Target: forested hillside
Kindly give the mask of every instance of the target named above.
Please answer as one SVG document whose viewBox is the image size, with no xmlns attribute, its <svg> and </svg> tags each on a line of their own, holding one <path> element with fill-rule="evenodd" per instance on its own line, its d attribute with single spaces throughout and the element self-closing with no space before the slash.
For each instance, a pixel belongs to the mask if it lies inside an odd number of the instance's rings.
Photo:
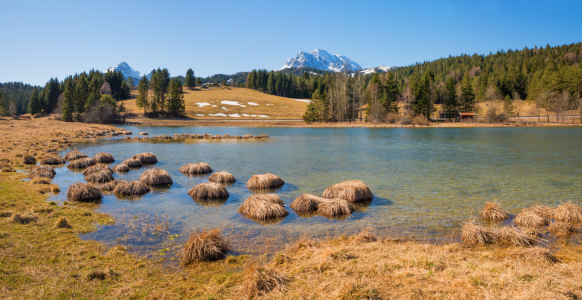
<svg viewBox="0 0 582 300">
<path fill-rule="evenodd" d="M 35 87 L 29 84 L 25 84 L 21 82 L 8 82 L 4 83 L 0 83 L 0 91 L 2 95 L 0 103 L 0 115 L 8 113 L 15 114 L 23 114 L 27 112 L 29 104 L 33 91 Z"/>
</svg>

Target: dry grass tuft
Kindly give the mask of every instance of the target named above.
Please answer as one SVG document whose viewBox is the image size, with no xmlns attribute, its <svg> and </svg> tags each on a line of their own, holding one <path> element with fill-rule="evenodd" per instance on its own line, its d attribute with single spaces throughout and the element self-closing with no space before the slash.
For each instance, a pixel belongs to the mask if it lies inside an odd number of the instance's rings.
<svg viewBox="0 0 582 300">
<path fill-rule="evenodd" d="M 112 171 L 116 173 L 126 173 L 130 171 L 130 167 L 126 164 L 124 162 L 113 167 Z"/>
<path fill-rule="evenodd" d="M 54 227 L 59 228 L 72 228 L 72 227 L 69 223 L 67 219 L 63 216 L 62 216 L 57 219 L 58 220 L 54 223 Z"/>
<path fill-rule="evenodd" d="M 373 200 L 373 194 L 369 187 L 363 182 L 359 180 L 350 180 L 339 183 L 327 188 L 323 193 L 322 198 L 332 199 L 337 198 L 346 200 L 355 203 L 360 202 L 369 201 Z"/>
<path fill-rule="evenodd" d="M 238 208 L 238 212 L 247 217 L 254 220 L 264 221 L 272 219 L 280 219 L 285 217 L 290 213 L 285 208 L 283 202 L 279 196 L 275 194 L 256 194 L 247 198 L 242 205 Z"/>
<path fill-rule="evenodd" d="M 154 164 L 158 162 L 157 158 L 153 153 L 149 152 L 145 153 L 143 153 L 137 154 L 133 156 L 133 159 L 137 159 L 137 160 L 141 161 L 142 164 Z"/>
<path fill-rule="evenodd" d="M 540 228 L 549 224 L 549 220 L 539 215 L 534 211 L 527 209 L 523 209 L 516 217 L 514 221 L 516 225 L 525 230 L 534 230 Z"/>
<path fill-rule="evenodd" d="M 28 212 L 30 213 L 24 214 L 16 213 L 12 214 L 10 221 L 14 223 L 22 224 L 25 225 L 38 220 L 38 217 L 34 214 L 32 212 Z"/>
<path fill-rule="evenodd" d="M 347 200 L 337 198 L 335 199 L 329 199 L 321 198 L 325 200 L 318 204 L 317 213 L 325 217 L 332 218 L 336 218 L 340 217 L 349 216 L 355 209 L 353 205 Z"/>
<path fill-rule="evenodd" d="M 326 199 L 306 193 L 296 198 L 291 204 L 290 207 L 297 213 L 312 213 L 317 211 L 319 203 L 320 203 Z"/>
<path fill-rule="evenodd" d="M 275 189 L 280 187 L 284 185 L 285 183 L 281 178 L 275 175 L 266 173 L 268 174 L 253 175 L 248 181 L 246 185 L 247 189 Z"/>
<path fill-rule="evenodd" d="M 68 166 L 69 169 L 84 169 L 88 167 L 96 164 L 94 160 L 91 158 L 82 158 L 70 162 Z"/>
<path fill-rule="evenodd" d="M 31 165 L 36 164 L 37 160 L 36 159 L 33 155 L 25 155 L 23 158 L 23 164 Z"/>
<path fill-rule="evenodd" d="M 115 160 L 111 154 L 103 152 L 99 152 L 101 153 L 97 153 L 94 157 L 94 160 L 99 163 L 111 163 L 115 161 Z"/>
<path fill-rule="evenodd" d="M 282 289 L 285 284 L 288 280 L 286 277 L 273 269 L 259 265 L 252 260 L 248 262 L 243 274 L 243 283 L 241 287 L 241 295 L 249 299 L 265 295 L 273 291 Z"/>
<path fill-rule="evenodd" d="M 180 167 L 179 171 L 184 174 L 193 175 L 206 174 L 212 172 L 212 170 L 210 166 L 206 163 L 201 162 L 199 163 L 194 163 L 185 165 L 181 167 Z"/>
<path fill-rule="evenodd" d="M 490 221 L 501 221 L 509 219 L 509 215 L 503 210 L 498 202 L 486 202 L 484 208 L 480 213 L 483 218 L 484 219 Z"/>
<path fill-rule="evenodd" d="M 94 201 L 98 201 L 102 199 L 102 194 L 100 190 L 96 187 L 91 184 L 75 183 L 69 187 L 67 194 L 68 200 L 73 201 L 81 202 Z"/>
<path fill-rule="evenodd" d="M 140 181 L 133 181 L 128 183 L 126 182 L 122 182 L 120 181 L 115 187 L 113 190 L 113 193 L 118 196 L 138 196 L 143 195 L 149 192 L 150 188 L 145 184 Z"/>
<path fill-rule="evenodd" d="M 117 185 L 123 184 L 127 184 L 128 182 L 125 180 L 114 180 L 112 181 L 107 183 L 101 186 L 101 190 L 103 191 L 110 192 L 114 190 Z"/>
<path fill-rule="evenodd" d="M 32 208 L 32 212 L 37 213 L 44 214 L 53 212 L 54 210 L 52 207 L 44 205 L 39 205 L 41 206 L 36 206 Z"/>
<path fill-rule="evenodd" d="M 194 199 L 203 199 L 208 200 L 221 199 L 225 199 L 229 197 L 229 194 L 225 187 L 221 185 L 216 183 L 211 182 L 209 183 L 202 183 L 189 190 L 188 194 Z"/>
<path fill-rule="evenodd" d="M 463 224 L 462 230 L 462 234 L 461 238 L 463 243 L 469 245 L 482 245 L 491 244 L 495 242 L 495 234 L 490 228 L 486 228 L 482 226 L 477 224 L 473 219 Z"/>
<path fill-rule="evenodd" d="M 38 177 L 34 178 L 30 181 L 32 185 L 33 184 L 49 184 L 51 183 L 51 179 L 50 178 L 42 177 Z"/>
<path fill-rule="evenodd" d="M 192 263 L 197 262 L 214 261 L 225 258 L 228 251 L 230 251 L 228 244 L 221 238 L 222 228 L 209 229 L 205 228 L 203 231 L 191 232 L 189 240 L 181 251 L 180 254 L 182 258 L 182 264 L 186 265 Z"/>
<path fill-rule="evenodd" d="M 109 278 L 113 278 L 118 276 L 118 274 L 116 273 L 108 267 L 101 271 L 91 271 L 91 272 L 87 274 L 87 280 L 105 280 Z"/>
<path fill-rule="evenodd" d="M 219 171 L 221 172 L 216 172 L 210 175 L 208 179 L 209 181 L 217 183 L 226 184 L 231 184 L 235 182 L 237 182 L 236 181 L 235 177 L 231 174 L 225 171 Z"/>
<path fill-rule="evenodd" d="M 61 165 L 66 163 L 66 161 L 62 158 L 59 156 L 51 156 L 53 157 L 48 157 L 41 160 L 40 163 L 42 165 Z"/>
<path fill-rule="evenodd" d="M 561 261 L 550 253 L 550 249 L 542 247 L 536 246 L 535 247 L 523 248 L 519 248 L 511 254 L 511 256 L 529 261 L 536 263 L 537 262 L 544 262 L 552 264 L 558 263 Z"/>
<path fill-rule="evenodd" d="M 111 171 L 104 170 L 100 171 L 91 173 L 85 177 L 85 181 L 92 183 L 103 183 L 110 182 L 114 180 L 114 178 Z"/>
<path fill-rule="evenodd" d="M 104 171 L 111 173 L 113 173 L 113 172 L 110 167 L 104 164 L 96 164 L 85 169 L 82 173 L 85 176 L 87 176 L 93 173 Z"/>
<path fill-rule="evenodd" d="M 139 180 L 148 185 L 153 186 L 165 186 L 173 184 L 173 181 L 168 172 L 162 169 L 157 168 L 153 168 L 146 171 L 141 175 Z"/>
<path fill-rule="evenodd" d="M 534 246 L 539 240 L 539 239 L 516 227 L 503 226 L 494 229 L 495 243 L 502 244 L 517 247 L 527 247 Z"/>
<path fill-rule="evenodd" d="M 367 227 L 359 233 L 356 239 L 357 242 L 362 243 L 376 242 L 378 239 L 376 235 L 375 230 L 371 227 Z"/>
<path fill-rule="evenodd" d="M 85 154 L 76 150 L 72 151 L 71 151 L 64 156 L 65 161 L 72 161 L 77 160 L 82 158 L 86 158 L 89 157 Z"/>
<path fill-rule="evenodd" d="M 567 222 L 555 221 L 557 222 L 552 222 L 549 226 L 549 231 L 558 239 L 568 240 L 569 239 L 575 234 L 580 232 L 580 230 L 576 227 L 572 225 Z"/>
<path fill-rule="evenodd" d="M 139 168 L 143 166 L 142 162 L 141 161 L 136 159 L 131 158 L 129 159 L 124 160 L 122 164 L 124 164 L 131 168 Z"/>
<path fill-rule="evenodd" d="M 575 223 L 582 222 L 582 208 L 578 205 L 571 202 L 566 203 L 562 204 L 553 210 L 553 218 L 558 221 L 569 222 L 573 222 Z"/>
<path fill-rule="evenodd" d="M 553 209 L 547 206 L 539 205 L 535 205 L 531 207 L 528 207 L 527 209 L 528 211 L 536 214 L 541 217 L 546 218 L 551 218 L 553 213 Z"/>
<path fill-rule="evenodd" d="M 36 165 L 38 166 L 33 166 L 29 171 L 29 177 L 33 178 L 34 177 L 54 178 L 56 174 L 55 170 L 52 167 L 48 166 L 40 165 Z"/>
</svg>

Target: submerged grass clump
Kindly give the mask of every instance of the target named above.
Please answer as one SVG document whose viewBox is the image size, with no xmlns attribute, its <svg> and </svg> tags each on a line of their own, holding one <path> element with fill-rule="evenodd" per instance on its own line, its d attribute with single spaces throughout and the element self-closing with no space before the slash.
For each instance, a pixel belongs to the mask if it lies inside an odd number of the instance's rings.
<svg viewBox="0 0 582 300">
<path fill-rule="evenodd" d="M 323 193 L 322 198 L 332 199 L 337 198 L 346 200 L 355 203 L 360 202 L 369 201 L 373 200 L 373 194 L 369 187 L 363 182 L 359 180 L 350 180 L 339 183 L 327 188 Z"/>
<path fill-rule="evenodd" d="M 495 234 L 490 228 L 486 228 L 482 226 L 477 224 L 473 219 L 463 225 L 461 238 L 463 243 L 469 245 L 485 245 L 494 243 L 495 239 Z"/>
<path fill-rule="evenodd" d="M 113 190 L 113 193 L 118 196 L 138 196 L 143 195 L 149 192 L 150 188 L 145 184 L 140 181 L 133 181 L 128 183 L 126 182 L 120 181 L 115 187 Z"/>
<path fill-rule="evenodd" d="M 272 219 L 278 219 L 286 217 L 289 213 L 285 208 L 283 202 L 279 196 L 275 194 L 256 194 L 247 198 L 242 205 L 238 208 L 238 212 L 247 217 L 254 220 L 265 221 Z"/>
<path fill-rule="evenodd" d="M 78 169 L 76 170 L 84 169 L 88 167 L 96 164 L 94 160 L 91 158 L 85 157 L 87 158 L 81 158 L 70 162 L 68 166 L 69 169 Z"/>
<path fill-rule="evenodd" d="M 154 164 L 158 162 L 157 158 L 154 154 L 150 152 L 145 152 L 147 153 L 142 153 L 134 155 L 133 158 L 138 160 L 143 164 Z"/>
<path fill-rule="evenodd" d="M 75 151 L 71 151 L 65 155 L 64 159 L 66 160 L 64 161 L 72 161 L 77 160 L 83 158 L 87 158 L 88 156 L 80 151 L 74 150 Z"/>
<path fill-rule="evenodd" d="M 353 205 L 349 201 L 342 199 L 337 198 L 335 199 L 327 199 L 323 198 L 326 199 L 320 203 L 319 203 L 317 211 L 318 214 L 328 218 L 334 218 L 347 216 L 351 214 L 355 209 Z"/>
<path fill-rule="evenodd" d="M 87 182 L 94 183 L 106 183 L 114 180 L 114 178 L 111 171 L 105 170 L 100 170 L 102 171 L 93 172 L 86 176 L 85 179 Z"/>
<path fill-rule="evenodd" d="M 69 201 L 83 202 L 98 201 L 102 199 L 102 193 L 98 188 L 91 184 L 78 183 L 74 183 L 74 184 L 70 186 L 67 193 L 67 197 Z"/>
<path fill-rule="evenodd" d="M 168 172 L 162 169 L 157 168 L 153 168 L 146 171 L 141 175 L 139 180 L 147 185 L 154 186 L 161 186 L 170 185 L 174 183 Z"/>
<path fill-rule="evenodd" d="M 248 189 L 273 189 L 278 188 L 284 185 L 285 183 L 281 178 L 275 175 L 267 173 L 268 174 L 253 175 L 248 181 L 246 185 Z"/>
<path fill-rule="evenodd" d="M 124 162 L 113 167 L 112 171 L 116 173 L 126 173 L 130 171 L 130 167 L 126 164 Z"/>
<path fill-rule="evenodd" d="M 490 221 L 501 221 L 505 220 L 509 218 L 509 216 L 501 207 L 499 203 L 495 202 L 489 202 L 485 203 L 484 208 L 480 213 L 483 218 L 484 219 Z"/>
<path fill-rule="evenodd" d="M 516 217 L 514 221 L 516 225 L 525 230 L 535 230 L 541 227 L 545 226 L 549 224 L 549 220 L 539 215 L 534 211 L 527 209 L 523 209 Z"/>
<path fill-rule="evenodd" d="M 53 157 L 48 157 L 41 160 L 40 163 L 42 165 L 61 165 L 66 163 L 66 161 L 62 158 L 59 156 L 51 156 Z"/>
<path fill-rule="evenodd" d="M 113 172 L 110 167 L 104 164 L 99 163 L 99 164 L 94 165 L 87 168 L 81 173 L 85 176 L 91 175 L 90 174 L 99 172 L 104 171 L 111 173 L 113 173 Z"/>
<path fill-rule="evenodd" d="M 326 199 L 310 194 L 306 193 L 296 198 L 293 202 L 292 202 L 290 206 L 295 212 L 300 213 L 311 213 L 316 212 L 320 203 Z"/>
<path fill-rule="evenodd" d="M 125 180 L 116 180 L 118 179 L 111 181 L 102 185 L 101 188 L 102 191 L 110 192 L 114 190 L 117 185 L 123 184 L 127 184 L 128 182 Z"/>
<path fill-rule="evenodd" d="M 197 262 L 215 261 L 226 257 L 226 253 L 230 250 L 228 245 L 221 236 L 222 232 L 221 228 L 210 229 L 205 228 L 203 231 L 191 232 L 189 239 L 180 253 L 182 258 L 182 264 L 186 265 Z"/>
<path fill-rule="evenodd" d="M 141 161 L 136 159 L 131 158 L 129 159 L 124 160 L 122 164 L 124 164 L 131 168 L 139 168 L 143 166 L 142 162 Z"/>
<path fill-rule="evenodd" d="M 115 161 L 115 160 L 111 154 L 103 152 L 99 152 L 101 153 L 97 153 L 94 157 L 94 160 L 99 163 L 111 163 Z"/>
<path fill-rule="evenodd" d="M 216 172 L 210 175 L 208 179 L 209 181 L 217 183 L 227 184 L 231 184 L 235 182 L 237 182 L 236 181 L 235 177 L 231 174 L 227 172 L 223 171 L 219 171 L 221 172 Z"/>
<path fill-rule="evenodd" d="M 205 174 L 212 172 L 212 170 L 210 166 L 206 163 L 201 162 L 199 163 L 194 163 L 185 165 L 181 167 L 180 167 L 179 171 L 184 174 L 192 175 Z"/>
<path fill-rule="evenodd" d="M 214 200 L 215 199 L 225 199 L 229 197 L 229 194 L 225 187 L 216 183 L 211 182 L 207 183 L 202 183 L 189 190 L 188 194 L 194 199 Z"/>
</svg>

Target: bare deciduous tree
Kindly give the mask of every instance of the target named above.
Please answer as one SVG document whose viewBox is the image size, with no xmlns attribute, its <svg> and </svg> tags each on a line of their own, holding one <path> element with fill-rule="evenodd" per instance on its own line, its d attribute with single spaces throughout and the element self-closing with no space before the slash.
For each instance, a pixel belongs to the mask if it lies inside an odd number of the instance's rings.
<svg viewBox="0 0 582 300">
<path fill-rule="evenodd" d="M 537 97 L 536 102 L 536 106 L 545 110 L 546 111 L 547 119 L 548 124 L 550 121 L 549 114 L 552 108 L 552 105 L 553 99 L 555 95 L 553 92 L 549 91 L 544 91 Z"/>
<path fill-rule="evenodd" d="M 516 117 L 517 116 L 519 122 L 520 118 L 520 113 L 521 109 L 520 104 L 519 106 L 517 102 L 515 106 L 514 107 Z M 522 100 L 519 93 L 518 92 L 514 92 L 513 95 L 513 99 L 514 103 L 518 100 Z"/>
</svg>

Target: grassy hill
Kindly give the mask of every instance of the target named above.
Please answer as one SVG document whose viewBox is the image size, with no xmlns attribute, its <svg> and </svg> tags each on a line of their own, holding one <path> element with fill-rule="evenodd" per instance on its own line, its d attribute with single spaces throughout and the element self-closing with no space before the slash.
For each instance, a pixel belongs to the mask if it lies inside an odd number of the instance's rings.
<svg viewBox="0 0 582 300">
<path fill-rule="evenodd" d="M 308 105 L 307 100 L 297 100 L 265 94 L 255 90 L 245 88 L 219 87 L 220 88 L 196 89 L 192 90 L 184 89 L 184 95 L 186 106 L 186 115 L 191 118 L 198 119 L 247 119 L 258 120 L 281 119 L 301 119 Z M 135 99 L 123 100 L 128 112 L 141 113 L 144 111 L 136 107 L 135 103 Z"/>
</svg>

